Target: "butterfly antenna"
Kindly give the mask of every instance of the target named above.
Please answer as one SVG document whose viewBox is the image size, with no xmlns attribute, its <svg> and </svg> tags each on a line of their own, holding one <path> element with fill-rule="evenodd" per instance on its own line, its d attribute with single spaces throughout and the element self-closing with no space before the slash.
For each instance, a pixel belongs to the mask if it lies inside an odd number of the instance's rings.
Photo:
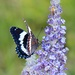
<svg viewBox="0 0 75 75">
<path fill-rule="evenodd" d="M 43 29 L 43 28 L 42 26 L 37 36 L 37 40 L 40 34 Z M 39 41 L 39 47 L 41 45 L 42 41 Z"/>
<path fill-rule="evenodd" d="M 38 38 L 40 34 L 43 29 L 43 28 L 42 26 L 37 36 L 37 38 Z"/>
</svg>

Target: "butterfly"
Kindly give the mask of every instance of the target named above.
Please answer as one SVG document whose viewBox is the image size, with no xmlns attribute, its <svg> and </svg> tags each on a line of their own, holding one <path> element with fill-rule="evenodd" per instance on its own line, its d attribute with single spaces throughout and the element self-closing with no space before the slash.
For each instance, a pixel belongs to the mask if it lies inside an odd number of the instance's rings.
<svg viewBox="0 0 75 75">
<path fill-rule="evenodd" d="M 33 54 L 34 54 L 35 51 L 39 45 L 39 42 L 37 38 L 36 40 L 36 38 L 32 32 L 29 26 L 28 25 L 27 23 L 26 26 L 28 32 L 26 32 L 23 30 L 19 28 L 15 27 L 14 26 L 10 28 L 10 32 L 17 46 L 16 48 L 16 52 L 18 55 L 18 57 L 22 58 L 26 58 L 24 59 L 28 58 Z"/>
</svg>

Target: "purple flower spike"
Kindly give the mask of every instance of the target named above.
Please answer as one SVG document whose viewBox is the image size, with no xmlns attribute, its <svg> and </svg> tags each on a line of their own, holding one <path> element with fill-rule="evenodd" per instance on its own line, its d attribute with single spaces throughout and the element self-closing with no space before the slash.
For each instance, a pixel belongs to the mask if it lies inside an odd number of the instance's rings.
<svg viewBox="0 0 75 75">
<path fill-rule="evenodd" d="M 22 75 L 67 75 L 65 72 L 66 68 L 65 67 L 66 61 L 67 59 L 66 54 L 69 49 L 66 47 L 65 48 L 66 40 L 65 36 L 66 32 L 66 26 L 61 25 L 64 24 L 65 24 L 65 20 L 63 19 L 61 19 L 60 13 L 61 15 L 62 11 L 60 4 L 60 0 L 52 0 L 50 1 L 51 5 L 49 9 L 50 9 L 50 13 L 48 17 L 47 24 L 48 22 L 48 26 L 46 26 L 45 30 L 45 34 L 47 35 L 43 36 L 42 45 L 41 43 L 42 49 L 37 51 L 36 51 L 34 55 L 31 56 L 31 58 L 28 58 L 26 64 L 26 66 L 22 72 Z M 37 57 L 35 56 L 38 55 Z"/>
</svg>

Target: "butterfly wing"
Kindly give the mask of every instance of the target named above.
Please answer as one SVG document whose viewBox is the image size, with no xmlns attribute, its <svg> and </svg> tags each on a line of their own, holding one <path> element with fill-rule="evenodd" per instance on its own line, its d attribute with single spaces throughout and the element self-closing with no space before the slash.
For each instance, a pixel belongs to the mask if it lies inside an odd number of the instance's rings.
<svg viewBox="0 0 75 75">
<path fill-rule="evenodd" d="M 27 42 L 29 35 L 30 34 L 26 32 L 19 28 L 15 27 L 11 27 L 10 29 L 10 33 L 11 33 L 14 40 L 17 45 L 16 50 L 17 53 L 20 58 L 25 58 L 25 59 L 29 57 L 30 57 L 28 50 Z"/>
<path fill-rule="evenodd" d="M 27 24 L 26 26 L 29 34 L 28 39 L 28 50 L 30 54 L 33 54 L 34 53 L 38 46 L 38 39 L 36 39 L 36 38 L 32 32 L 29 26 Z"/>
<path fill-rule="evenodd" d="M 38 38 L 37 40 L 33 33 L 32 32 L 32 37 L 31 46 L 31 50 L 33 54 L 39 45 Z"/>
</svg>

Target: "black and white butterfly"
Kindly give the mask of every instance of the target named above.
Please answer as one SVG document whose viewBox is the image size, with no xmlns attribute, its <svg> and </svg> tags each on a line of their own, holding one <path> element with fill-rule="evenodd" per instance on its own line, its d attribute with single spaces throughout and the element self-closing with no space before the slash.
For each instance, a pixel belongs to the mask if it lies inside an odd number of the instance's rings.
<svg viewBox="0 0 75 75">
<path fill-rule="evenodd" d="M 15 27 L 11 27 L 10 29 L 10 33 L 11 33 L 14 40 L 17 46 L 16 49 L 16 53 L 19 55 L 17 56 L 21 58 L 25 58 L 25 59 L 31 56 L 35 51 L 39 45 L 38 39 L 36 39 L 36 38 L 32 32 L 29 26 L 26 24 L 26 25 L 28 32 L 26 32 L 23 30 L 19 28 Z"/>
</svg>

